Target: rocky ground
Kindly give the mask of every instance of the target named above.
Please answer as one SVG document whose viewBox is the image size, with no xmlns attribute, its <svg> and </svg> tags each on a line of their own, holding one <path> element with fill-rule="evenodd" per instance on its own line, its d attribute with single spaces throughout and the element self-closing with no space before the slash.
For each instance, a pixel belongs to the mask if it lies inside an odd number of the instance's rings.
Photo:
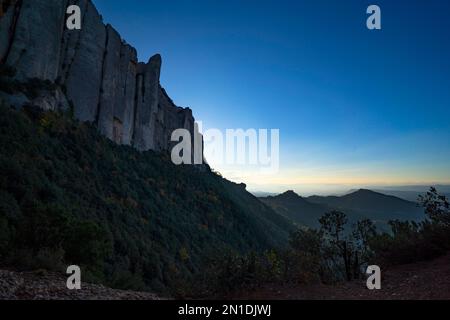
<svg viewBox="0 0 450 320">
<path fill-rule="evenodd" d="M 382 286 L 381 290 L 368 290 L 364 281 L 358 281 L 336 286 L 315 285 L 311 286 L 271 286 L 250 292 L 241 292 L 236 295 L 239 299 L 251 299 L 264 300 L 268 299 L 289 300 L 315 300 L 319 299 L 348 300 L 368 300 L 372 299 L 379 300 L 428 300 L 432 299 L 443 300 L 450 300 L 450 254 L 432 261 L 399 266 L 383 271 L 382 269 Z"/>
<path fill-rule="evenodd" d="M 151 293 L 128 291 L 116 290 L 104 287 L 100 285 L 86 284 L 82 284 L 81 290 L 68 290 L 66 286 L 66 278 L 60 275 L 53 273 L 41 272 L 20 272 L 4 271 L 0 270 L 0 300 L 160 300 L 157 296 Z"/>
<path fill-rule="evenodd" d="M 321 300 L 325 299 L 340 300 L 367 300 L 371 299 L 382 300 L 426 300 L 431 299 L 450 300 L 450 254 L 432 261 L 399 266 L 393 268 L 389 270 L 382 271 L 382 289 L 370 291 L 366 288 L 365 281 L 358 281 L 335 286 L 316 285 L 306 286 L 291 285 L 279 286 L 269 286 L 256 290 L 235 293 L 230 299 L 261 300 Z M 43 272 L 16 272 L 0 270 L 0 300 L 134 300 L 161 300 L 155 295 L 150 293 L 118 290 L 107 288 L 100 285 L 82 284 L 82 290 L 67 290 L 66 285 L 66 278 L 58 274 Z"/>
</svg>

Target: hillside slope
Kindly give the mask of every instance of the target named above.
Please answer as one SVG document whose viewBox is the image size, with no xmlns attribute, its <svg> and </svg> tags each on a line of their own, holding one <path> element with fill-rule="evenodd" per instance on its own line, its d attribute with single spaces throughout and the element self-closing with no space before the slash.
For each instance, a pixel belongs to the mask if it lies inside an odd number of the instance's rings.
<svg viewBox="0 0 450 320">
<path fill-rule="evenodd" d="M 242 186 L 229 182 L 210 171 L 192 166 L 176 166 L 171 163 L 169 155 L 150 151 L 142 153 L 128 146 L 120 146 L 101 136 L 93 126 L 71 120 L 68 116 L 27 108 L 21 111 L 0 107 L 0 262 L 12 267 L 61 269 L 69 264 L 81 265 L 88 278 L 119 288 L 165 292 L 201 272 L 204 259 L 228 250 L 240 252 L 257 251 L 286 245 L 292 224 L 259 201 Z"/>
<path fill-rule="evenodd" d="M 403 220 L 417 220 L 423 218 L 423 209 L 419 207 L 416 203 L 404 200 L 396 197 L 364 189 L 362 189 L 340 197 L 331 196 L 327 197 L 313 196 L 306 199 L 313 203 L 330 206 L 340 210 L 358 212 L 360 215 L 365 216 L 377 222 L 384 222 L 395 219 Z"/>
</svg>

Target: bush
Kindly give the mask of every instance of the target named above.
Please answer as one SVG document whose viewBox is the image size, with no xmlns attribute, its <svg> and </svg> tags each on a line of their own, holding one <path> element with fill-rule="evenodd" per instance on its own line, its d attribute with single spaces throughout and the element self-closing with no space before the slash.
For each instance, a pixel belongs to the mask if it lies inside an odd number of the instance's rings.
<svg viewBox="0 0 450 320">
<path fill-rule="evenodd" d="M 431 187 L 425 196 L 420 196 L 419 201 L 424 208 L 427 219 L 421 223 L 402 221 L 393 221 L 389 222 L 392 230 L 390 234 L 386 233 L 377 235 L 371 240 L 370 244 L 373 249 L 380 264 L 391 265 L 410 263 L 426 260 L 431 260 L 444 254 L 450 250 L 450 216 L 449 203 L 447 198 L 439 194 L 435 187 Z"/>
<path fill-rule="evenodd" d="M 16 69 L 12 67 L 5 64 L 1 64 L 0 67 L 0 77 L 13 78 L 16 74 Z"/>
<path fill-rule="evenodd" d="M 44 92 L 54 92 L 58 87 L 58 85 L 48 80 L 44 80 L 37 78 L 28 79 L 22 82 L 15 79 L 14 78 L 16 74 L 16 69 L 10 66 L 4 64 L 0 66 L 0 90 L 9 94 L 24 93 L 29 99 L 34 99 L 38 97 Z"/>
<path fill-rule="evenodd" d="M 376 256 L 375 258 L 378 263 L 385 266 L 412 263 L 419 261 L 430 260 L 440 256 L 444 254 L 450 250 L 450 229 L 441 225 L 428 221 L 423 222 L 419 224 L 412 222 L 391 221 L 390 223 L 392 230 L 391 234 L 386 233 L 377 235 L 372 239 L 370 244 L 374 251 Z"/>
</svg>

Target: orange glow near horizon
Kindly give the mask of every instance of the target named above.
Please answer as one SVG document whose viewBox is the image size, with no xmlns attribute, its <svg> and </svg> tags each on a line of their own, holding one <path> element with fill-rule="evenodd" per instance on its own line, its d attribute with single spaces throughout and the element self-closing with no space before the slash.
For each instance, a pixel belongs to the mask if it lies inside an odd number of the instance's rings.
<svg viewBox="0 0 450 320">
<path fill-rule="evenodd" d="M 406 172 L 388 172 L 384 173 L 372 172 L 368 170 L 332 170 L 328 169 L 312 168 L 303 170 L 295 169 L 282 170 L 278 173 L 273 175 L 261 174 L 257 169 L 253 170 L 232 170 L 228 168 L 222 168 L 219 172 L 226 178 L 235 182 L 247 184 L 250 189 L 259 191 L 274 190 L 282 190 L 295 189 L 295 187 L 300 185 L 305 187 L 310 186 L 316 189 L 326 188 L 326 186 L 332 186 L 350 188 L 361 186 L 393 186 L 426 185 L 450 184 L 450 177 L 448 175 L 440 175 L 437 173 L 428 177 L 417 172 L 412 173 Z"/>
</svg>

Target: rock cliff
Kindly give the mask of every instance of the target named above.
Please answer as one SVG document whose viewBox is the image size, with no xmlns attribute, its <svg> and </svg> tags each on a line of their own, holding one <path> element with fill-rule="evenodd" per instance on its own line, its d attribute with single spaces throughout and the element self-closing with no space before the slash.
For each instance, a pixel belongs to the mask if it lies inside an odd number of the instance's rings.
<svg viewBox="0 0 450 320">
<path fill-rule="evenodd" d="M 15 70 L 14 82 L 44 81 L 53 85 L 53 89 L 44 91 L 33 97 L 26 97 L 21 93 L 3 94 L 3 98 L 16 106 L 27 103 L 46 109 L 70 109 L 78 120 L 95 123 L 102 134 L 119 144 L 131 145 L 142 151 L 151 150 L 161 151 L 170 149 L 170 137 L 174 129 L 185 128 L 194 136 L 194 120 L 191 109 L 177 107 L 168 96 L 160 84 L 161 58 L 159 54 L 151 57 L 147 63 L 138 62 L 136 50 L 126 43 L 111 25 L 105 25 L 100 15 L 91 0 L 0 0 L 0 63 Z M 67 30 L 66 25 L 66 8 L 73 4 L 80 6 L 82 17 L 82 30 Z"/>
</svg>

